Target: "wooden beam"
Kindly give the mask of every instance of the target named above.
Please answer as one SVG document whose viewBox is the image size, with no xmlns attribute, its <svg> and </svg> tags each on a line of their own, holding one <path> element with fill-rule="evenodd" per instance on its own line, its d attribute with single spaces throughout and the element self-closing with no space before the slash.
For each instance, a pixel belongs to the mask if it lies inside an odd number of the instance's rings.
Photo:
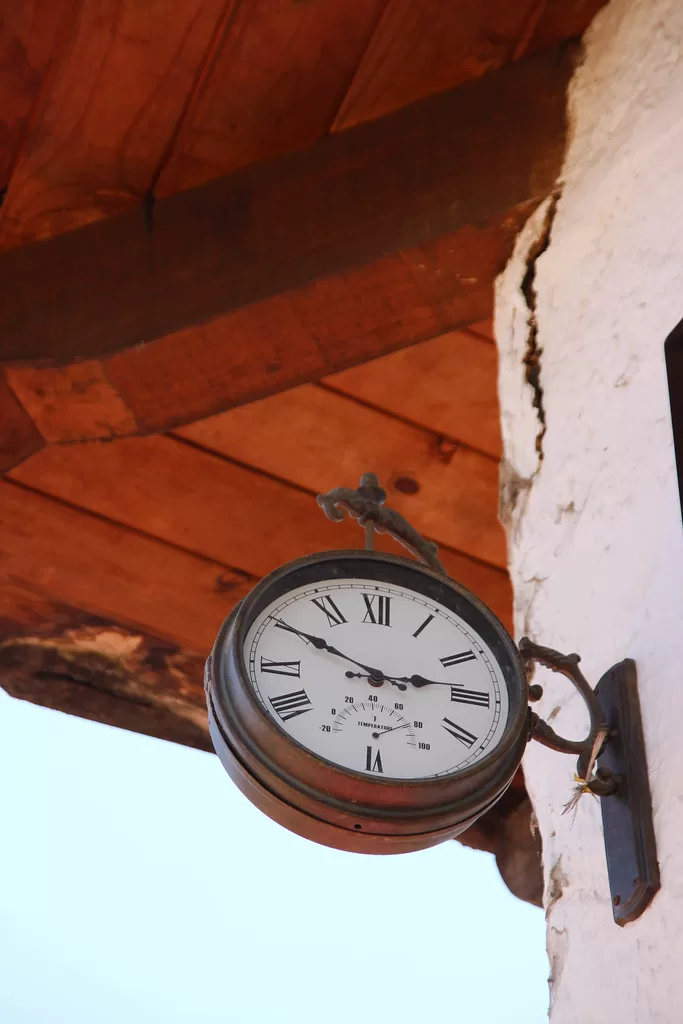
<svg viewBox="0 0 683 1024">
<path fill-rule="evenodd" d="M 0 360 L 48 360 L 63 362 L 136 346 L 320 278 L 443 235 L 520 203 L 548 194 L 561 168 L 566 128 L 565 90 L 573 68 L 573 57 L 552 53 L 527 59 L 376 121 L 325 137 L 308 149 L 251 166 L 200 187 L 158 201 L 147 229 L 141 210 L 86 226 L 80 230 L 0 255 Z"/>
<path fill-rule="evenodd" d="M 13 602 L 12 617 L 3 621 L 4 630 L 0 638 L 0 677 L 3 689 L 12 696 L 55 710 L 208 751 L 213 750 L 209 735 L 203 687 L 204 657 L 183 650 L 154 637 L 90 615 L 61 602 L 50 602 L 0 578 L 0 609 L 10 598 Z M 30 623 L 24 615 L 30 608 Z"/>
<path fill-rule="evenodd" d="M 311 493 L 168 437 L 157 436 L 119 440 L 110 443 L 46 448 L 11 472 L 10 479 L 101 517 L 192 553 L 215 565 L 229 566 L 249 577 L 259 577 L 300 556 L 335 547 L 356 548 L 363 543 L 356 523 L 330 524 L 320 512 Z M 440 553 L 448 572 L 478 594 L 506 622 L 510 623 L 511 591 L 506 571 L 444 546 Z M 13 548 L 12 532 L 21 532 L 23 551 L 32 535 L 27 521 L 18 516 L 14 529 L 7 529 L 8 562 Z M 81 573 L 68 585 L 86 588 L 92 602 L 101 590 L 93 574 Z M 139 567 L 122 558 L 121 573 L 137 575 Z M 137 599 L 144 600 L 159 575 L 149 568 L 149 584 Z M 122 555 L 111 544 L 103 546 L 103 557 L 119 559 Z M 394 542 L 381 536 L 377 545 L 384 550 L 397 551 Z M 44 574 L 39 561 L 33 561 L 34 571 Z M 149 632 L 165 636 L 159 624 Z M 126 585 L 132 592 L 136 587 L 131 578 Z M 177 598 L 184 604 L 188 598 L 185 592 Z M 165 614 L 163 600 L 158 603 L 160 614 Z M 177 637 L 180 624 L 172 631 Z M 73 603 L 84 606 L 82 598 Z M 80 534 L 74 530 L 75 543 Z"/>
<path fill-rule="evenodd" d="M 62 366 L 8 366 L 5 373 L 14 394 L 46 443 L 68 443 L 160 431 L 204 417 L 437 336 L 450 329 L 491 315 L 493 281 L 505 264 L 518 231 L 535 206 L 529 202 L 493 220 L 466 227 L 449 236 L 383 258 L 364 268 L 358 268 L 257 303 L 219 318 L 201 328 L 193 328 L 99 359 Z M 474 366 L 467 370 L 469 384 L 477 387 L 482 381 Z M 474 402 L 490 403 L 488 385 Z M 0 426 L 10 411 L 0 403 Z M 20 449 L 13 460 L 20 461 Z"/>
</svg>

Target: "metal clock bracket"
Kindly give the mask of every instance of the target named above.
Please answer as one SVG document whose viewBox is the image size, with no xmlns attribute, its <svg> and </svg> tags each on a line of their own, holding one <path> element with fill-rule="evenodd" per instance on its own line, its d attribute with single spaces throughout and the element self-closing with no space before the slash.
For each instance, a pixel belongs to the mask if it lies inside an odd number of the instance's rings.
<svg viewBox="0 0 683 1024">
<path fill-rule="evenodd" d="M 552 649 L 537 645 L 525 637 L 518 644 L 525 667 L 536 662 L 567 677 L 585 700 L 590 716 L 590 729 L 585 739 L 576 741 L 561 737 L 531 710 L 529 720 L 530 737 L 550 748 L 562 752 L 578 754 L 577 773 L 578 793 L 589 792 L 600 798 L 605 846 L 614 920 L 622 926 L 638 918 L 649 905 L 660 886 L 650 789 L 638 694 L 636 664 L 632 659 L 626 659 L 609 668 L 593 691 L 579 667 L 580 657 L 576 654 L 564 655 Z M 542 687 L 532 683 L 529 696 L 532 701 L 542 697 Z"/>
<path fill-rule="evenodd" d="M 660 887 L 660 882 L 635 662 L 629 658 L 611 667 L 593 690 L 579 668 L 579 654 L 564 655 L 553 649 L 537 645 L 525 637 L 517 645 L 529 680 L 536 662 L 567 677 L 582 696 L 588 708 L 590 723 L 588 735 L 583 740 L 571 740 L 558 735 L 550 725 L 529 709 L 529 737 L 554 750 L 578 755 L 575 798 L 588 791 L 601 801 L 604 837 L 614 919 L 621 926 L 638 918 L 647 907 Z M 357 490 L 340 487 L 316 498 L 330 520 L 343 521 L 345 511 L 366 528 L 366 550 L 374 549 L 374 531 L 389 534 L 429 567 L 444 576 L 448 575 L 437 554 L 437 545 L 423 538 L 405 518 L 395 511 L 385 507 L 386 495 L 374 473 L 365 473 Z M 529 701 L 539 700 L 544 692 L 540 686 L 532 683 L 529 687 Z"/>
</svg>

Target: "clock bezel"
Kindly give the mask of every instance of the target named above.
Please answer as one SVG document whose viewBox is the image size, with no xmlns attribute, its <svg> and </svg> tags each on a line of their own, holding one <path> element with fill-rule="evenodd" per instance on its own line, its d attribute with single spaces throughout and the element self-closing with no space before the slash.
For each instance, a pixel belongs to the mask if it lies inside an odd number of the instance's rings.
<svg viewBox="0 0 683 1024">
<path fill-rule="evenodd" d="M 306 836 L 337 847 L 372 851 L 374 835 L 384 852 L 391 852 L 391 835 L 404 848 L 412 835 L 414 848 L 442 841 L 467 827 L 506 790 L 518 766 L 528 738 L 528 683 L 516 645 L 499 619 L 469 589 L 419 563 L 397 555 L 361 550 L 325 551 L 287 563 L 260 581 L 223 624 L 207 664 L 207 689 L 212 735 L 224 766 L 243 791 L 270 816 Z M 300 744 L 270 716 L 255 693 L 245 660 L 244 643 L 250 626 L 261 611 L 280 596 L 300 586 L 335 579 L 374 579 L 407 587 L 453 610 L 486 641 L 502 670 L 509 697 L 508 717 L 502 736 L 491 752 L 465 769 L 445 775 L 415 779 L 379 778 L 337 765 Z M 304 815 L 305 829 L 291 823 L 293 809 Z M 319 837 L 326 825 L 335 835 Z M 421 588 L 410 583 L 411 578 L 420 577 Z"/>
</svg>

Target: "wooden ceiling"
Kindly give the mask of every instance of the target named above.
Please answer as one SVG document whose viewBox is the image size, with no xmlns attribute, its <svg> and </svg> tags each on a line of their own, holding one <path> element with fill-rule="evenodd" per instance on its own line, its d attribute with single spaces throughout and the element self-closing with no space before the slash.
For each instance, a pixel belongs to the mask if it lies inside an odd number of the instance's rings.
<svg viewBox="0 0 683 1024">
<path fill-rule="evenodd" d="M 556 186 L 566 138 L 566 89 L 575 61 L 575 44 L 604 0 L 184 0 L 9 0 L 0 15 L 0 468 L 0 669 L 9 693 L 69 712 L 209 749 L 202 683 L 202 663 L 222 620 L 259 577 L 289 559 L 324 548 L 360 546 L 356 524 L 331 525 L 318 510 L 313 495 L 375 470 L 387 487 L 390 502 L 439 545 L 446 568 L 511 624 L 511 599 L 504 536 L 497 518 L 499 434 L 492 318 L 492 285 L 530 211 Z M 474 843 L 501 852 L 484 828 Z"/>
</svg>

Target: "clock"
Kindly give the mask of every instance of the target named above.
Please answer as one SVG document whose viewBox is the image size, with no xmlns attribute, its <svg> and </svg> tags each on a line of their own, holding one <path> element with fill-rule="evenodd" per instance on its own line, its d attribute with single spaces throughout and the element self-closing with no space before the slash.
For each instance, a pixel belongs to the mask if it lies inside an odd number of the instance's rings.
<svg viewBox="0 0 683 1024">
<path fill-rule="evenodd" d="M 268 815 L 295 832 L 333 847 L 371 853 L 405 852 L 430 846 L 459 834 L 498 800 L 512 780 L 528 738 L 528 685 L 518 650 L 502 624 L 476 596 L 442 573 L 407 558 L 367 551 L 328 551 L 291 562 L 262 580 L 223 624 L 207 664 L 206 680 L 211 736 L 222 763 L 243 792 Z"/>
<path fill-rule="evenodd" d="M 474 594 L 447 576 L 432 543 L 424 538 L 397 512 L 383 507 L 386 496 L 374 474 L 367 473 L 356 491 L 341 487 L 317 498 L 329 518 L 339 522 L 347 511 L 366 528 L 366 551 L 329 551 L 292 561 L 264 578 L 224 621 L 206 665 L 205 680 L 211 737 L 225 769 L 250 800 L 281 825 L 313 841 L 344 850 L 385 855 L 423 849 L 459 835 L 495 804 L 511 783 L 530 738 L 554 750 L 578 755 L 575 791 L 564 810 L 573 809 L 585 791 L 601 799 L 614 920 L 621 926 L 641 915 L 660 885 L 635 663 L 628 658 L 608 669 L 594 691 L 579 668 L 580 658 L 521 639 L 518 648 L 500 621 Z M 564 738 L 528 707 L 544 693 L 540 684 L 529 685 L 526 670 L 537 663 L 565 676 L 585 701 L 591 726 L 584 739 Z M 424 563 L 374 551 L 374 531 L 389 533 Z"/>
</svg>

